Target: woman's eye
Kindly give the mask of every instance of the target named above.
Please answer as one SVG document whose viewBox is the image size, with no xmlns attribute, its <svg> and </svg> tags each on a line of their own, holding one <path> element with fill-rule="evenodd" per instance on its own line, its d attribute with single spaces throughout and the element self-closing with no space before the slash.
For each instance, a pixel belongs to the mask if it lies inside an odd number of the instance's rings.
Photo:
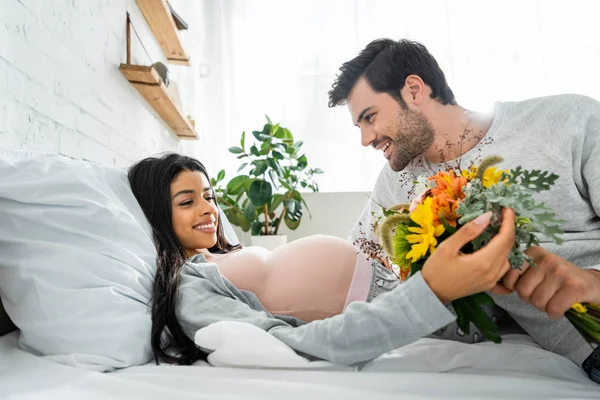
<svg viewBox="0 0 600 400">
<path fill-rule="evenodd" d="M 188 200 L 186 201 L 185 201 L 181 203 L 180 202 L 180 206 L 188 206 L 192 204 L 193 202 L 192 200 Z"/>
<path fill-rule="evenodd" d="M 216 199 L 212 196 L 207 196 L 205 199 L 210 202 L 210 201 L 214 201 Z"/>
</svg>

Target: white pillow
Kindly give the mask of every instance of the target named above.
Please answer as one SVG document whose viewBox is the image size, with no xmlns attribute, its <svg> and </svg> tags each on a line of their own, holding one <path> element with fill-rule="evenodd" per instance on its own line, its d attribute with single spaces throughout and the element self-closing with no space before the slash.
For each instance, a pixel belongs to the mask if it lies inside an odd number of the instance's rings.
<svg viewBox="0 0 600 400">
<path fill-rule="evenodd" d="M 347 370 L 352 368 L 340 366 L 324 361 L 315 361 L 311 362 L 300 356 L 291 348 L 267 332 L 251 324 L 234 321 L 219 321 L 199 330 L 195 334 L 195 344 L 210 353 L 207 360 L 211 365 L 219 367 L 298 369 L 328 369 Z"/>
<path fill-rule="evenodd" d="M 151 311 L 150 306 L 155 267 L 156 254 L 149 225 L 130 189 L 125 171 L 100 166 L 59 156 L 0 149 L 0 294 L 7 312 L 20 330 L 20 346 L 26 350 L 47 356 L 57 361 L 104 371 L 148 362 L 152 357 L 150 345 Z"/>
</svg>

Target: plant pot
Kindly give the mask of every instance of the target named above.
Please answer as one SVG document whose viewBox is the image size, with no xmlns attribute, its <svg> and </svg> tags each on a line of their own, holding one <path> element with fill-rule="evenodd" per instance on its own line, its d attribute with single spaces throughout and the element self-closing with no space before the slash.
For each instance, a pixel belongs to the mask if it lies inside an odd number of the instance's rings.
<svg viewBox="0 0 600 400">
<path fill-rule="evenodd" d="M 253 246 L 257 246 L 265 248 L 269 250 L 272 250 L 279 246 L 283 245 L 287 243 L 287 235 L 262 235 L 258 236 L 251 236 L 251 243 Z"/>
</svg>

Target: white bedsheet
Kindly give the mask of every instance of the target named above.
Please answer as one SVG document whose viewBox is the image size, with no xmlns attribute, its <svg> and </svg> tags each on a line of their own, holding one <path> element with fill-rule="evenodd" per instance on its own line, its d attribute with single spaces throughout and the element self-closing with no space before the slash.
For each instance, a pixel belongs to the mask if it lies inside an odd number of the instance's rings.
<svg viewBox="0 0 600 400">
<path fill-rule="evenodd" d="M 582 371 L 566 359 L 541 350 L 522 337 L 515 338 L 500 346 L 491 344 L 469 345 L 428 339 L 424 339 L 389 354 L 369 364 L 363 372 L 341 371 L 286 370 L 216 368 L 203 363 L 190 367 L 145 365 L 107 374 L 76 369 L 56 364 L 41 357 L 34 356 L 18 349 L 16 334 L 0 337 L 0 399 L 18 400 L 63 399 L 251 399 L 275 398 L 280 399 L 438 399 L 600 399 L 600 386 L 588 380 Z"/>
</svg>

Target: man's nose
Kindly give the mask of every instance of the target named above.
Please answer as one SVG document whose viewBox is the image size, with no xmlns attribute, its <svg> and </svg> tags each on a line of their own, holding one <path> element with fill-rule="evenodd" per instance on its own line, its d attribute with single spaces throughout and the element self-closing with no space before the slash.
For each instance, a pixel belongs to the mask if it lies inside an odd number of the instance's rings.
<svg viewBox="0 0 600 400">
<path fill-rule="evenodd" d="M 361 144 L 366 147 L 372 144 L 376 137 L 376 135 L 369 129 L 365 128 L 361 128 Z"/>
</svg>

